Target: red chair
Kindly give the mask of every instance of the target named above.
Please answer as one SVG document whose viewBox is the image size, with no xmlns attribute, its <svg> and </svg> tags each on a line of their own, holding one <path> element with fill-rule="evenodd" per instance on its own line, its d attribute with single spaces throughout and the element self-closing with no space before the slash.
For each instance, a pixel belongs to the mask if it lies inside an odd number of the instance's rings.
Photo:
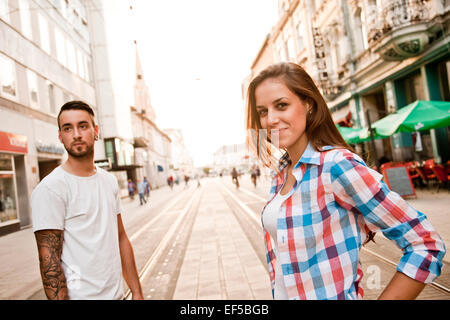
<svg viewBox="0 0 450 320">
<path fill-rule="evenodd" d="M 417 163 L 415 169 L 421 180 L 422 184 L 422 186 L 424 186 L 428 185 L 429 181 L 425 172 L 424 167 Z"/>
<path fill-rule="evenodd" d="M 429 181 L 435 183 L 438 181 L 437 177 L 432 168 L 435 164 L 434 159 L 429 159 L 427 160 L 426 160 L 423 167 L 425 176 L 426 176 L 427 181 Z"/>
<path fill-rule="evenodd" d="M 450 181 L 450 160 L 449 161 L 448 160 L 446 164 L 447 180 Z"/>
<path fill-rule="evenodd" d="M 436 177 L 437 181 L 439 182 L 437 191 L 439 192 L 439 190 L 441 186 L 448 187 L 448 180 L 449 182 L 447 171 L 446 173 L 446 169 L 443 165 L 437 164 L 436 163 L 435 165 L 434 160 L 432 164 L 430 164 L 430 167 Z"/>
<path fill-rule="evenodd" d="M 424 186 L 421 175 L 420 175 L 416 169 L 416 168 L 418 165 L 418 163 L 414 161 L 413 163 L 412 161 L 405 163 L 405 164 L 415 187 L 419 184 L 420 186 Z"/>
</svg>

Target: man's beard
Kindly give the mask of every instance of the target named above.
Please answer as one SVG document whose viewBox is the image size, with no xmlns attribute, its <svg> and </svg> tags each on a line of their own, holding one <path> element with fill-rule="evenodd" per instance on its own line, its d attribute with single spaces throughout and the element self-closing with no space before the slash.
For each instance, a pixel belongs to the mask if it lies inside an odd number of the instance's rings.
<svg viewBox="0 0 450 320">
<path fill-rule="evenodd" d="M 69 148 L 64 145 L 65 148 L 69 155 L 73 157 L 74 158 L 80 159 L 87 158 L 91 157 L 94 153 L 94 145 L 90 145 L 90 146 L 86 144 L 86 149 L 82 152 L 74 152 L 70 146 Z M 73 148 L 76 149 L 77 147 Z"/>
</svg>

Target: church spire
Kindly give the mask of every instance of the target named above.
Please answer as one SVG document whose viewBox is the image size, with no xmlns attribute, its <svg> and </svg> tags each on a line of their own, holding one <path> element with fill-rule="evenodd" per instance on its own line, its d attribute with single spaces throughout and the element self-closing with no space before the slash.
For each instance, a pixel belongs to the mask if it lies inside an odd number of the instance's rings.
<svg viewBox="0 0 450 320">
<path fill-rule="evenodd" d="M 144 74 L 141 62 L 138 51 L 137 45 L 137 41 L 134 40 L 136 52 L 136 75 L 134 87 L 134 103 L 137 110 L 141 113 L 146 115 L 150 120 L 155 121 L 156 116 L 150 100 L 150 93 L 144 79 Z"/>
<path fill-rule="evenodd" d="M 136 80 L 140 80 L 144 78 L 143 73 L 142 65 L 140 60 L 138 51 L 137 42 L 138 41 L 134 40 L 136 52 Z"/>
</svg>

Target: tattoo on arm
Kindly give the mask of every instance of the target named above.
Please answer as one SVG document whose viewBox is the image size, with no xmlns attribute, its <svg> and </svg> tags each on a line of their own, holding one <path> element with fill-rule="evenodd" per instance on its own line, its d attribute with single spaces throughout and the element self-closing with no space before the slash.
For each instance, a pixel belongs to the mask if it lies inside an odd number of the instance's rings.
<svg viewBox="0 0 450 320">
<path fill-rule="evenodd" d="M 44 289 L 48 299 L 68 299 L 67 284 L 66 279 L 61 264 L 61 258 L 63 242 L 63 231 L 59 230 L 42 230 L 35 233 L 38 248 L 41 274 Z"/>
</svg>

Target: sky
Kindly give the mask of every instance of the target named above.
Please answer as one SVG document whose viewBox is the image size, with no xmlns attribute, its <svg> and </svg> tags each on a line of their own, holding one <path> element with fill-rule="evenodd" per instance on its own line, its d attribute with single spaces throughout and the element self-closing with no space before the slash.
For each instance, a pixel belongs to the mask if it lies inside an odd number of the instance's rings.
<svg viewBox="0 0 450 320">
<path fill-rule="evenodd" d="M 277 21 L 277 0 L 182 0 L 160 1 L 136 0 L 134 8 L 136 40 L 144 72 L 144 78 L 150 91 L 151 102 L 156 114 L 156 124 L 161 128 L 177 128 L 182 129 L 186 145 L 197 167 L 209 165 L 213 163 L 213 153 L 223 145 L 245 142 L 244 103 L 241 90 L 242 81 L 250 74 L 250 67 L 263 43 L 265 38 Z"/>
</svg>

